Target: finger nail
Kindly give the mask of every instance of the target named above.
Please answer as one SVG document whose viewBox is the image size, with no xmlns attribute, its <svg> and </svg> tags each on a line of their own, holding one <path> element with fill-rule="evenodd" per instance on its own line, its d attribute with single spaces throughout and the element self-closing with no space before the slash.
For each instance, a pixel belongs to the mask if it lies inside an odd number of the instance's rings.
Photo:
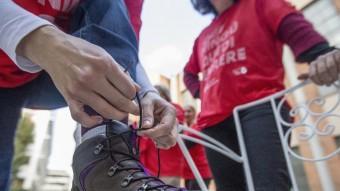
<svg viewBox="0 0 340 191">
<path fill-rule="evenodd" d="M 149 119 L 145 119 L 143 122 L 143 126 L 151 126 L 151 121 Z"/>
</svg>

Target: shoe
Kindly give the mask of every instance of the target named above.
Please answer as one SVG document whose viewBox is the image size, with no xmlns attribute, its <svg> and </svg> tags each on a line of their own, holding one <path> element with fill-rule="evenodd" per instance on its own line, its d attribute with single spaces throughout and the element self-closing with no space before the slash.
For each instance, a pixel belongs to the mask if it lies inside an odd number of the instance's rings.
<svg viewBox="0 0 340 191">
<path fill-rule="evenodd" d="M 109 127 L 105 129 L 112 131 L 106 134 L 108 135 L 100 135 L 87 139 L 78 146 L 74 154 L 72 168 L 73 166 L 74 177 L 73 182 L 72 191 L 185 191 L 187 190 L 167 185 L 156 177 L 151 176 L 139 161 L 138 158 L 136 143 L 137 136 L 135 131 L 128 126 L 118 121 L 111 121 L 106 124 Z"/>
</svg>

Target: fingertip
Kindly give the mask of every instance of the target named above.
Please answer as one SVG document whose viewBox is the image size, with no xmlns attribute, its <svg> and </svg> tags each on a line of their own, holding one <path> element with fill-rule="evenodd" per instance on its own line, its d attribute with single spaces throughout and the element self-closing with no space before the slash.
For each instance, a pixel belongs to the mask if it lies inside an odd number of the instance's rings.
<svg viewBox="0 0 340 191">
<path fill-rule="evenodd" d="M 143 121 L 143 125 L 142 123 L 143 128 L 151 128 L 152 127 L 152 123 L 150 119 L 144 119 Z"/>
</svg>

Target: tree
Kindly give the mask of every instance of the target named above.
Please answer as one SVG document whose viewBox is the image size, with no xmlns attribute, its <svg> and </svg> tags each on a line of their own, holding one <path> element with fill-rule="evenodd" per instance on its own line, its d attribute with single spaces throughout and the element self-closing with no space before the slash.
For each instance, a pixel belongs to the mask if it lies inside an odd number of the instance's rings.
<svg viewBox="0 0 340 191">
<path fill-rule="evenodd" d="M 23 181 L 18 175 L 19 172 L 21 167 L 29 162 L 29 156 L 27 153 L 27 148 L 33 141 L 33 137 L 34 137 L 33 133 L 34 127 L 35 126 L 31 118 L 31 115 L 27 114 L 24 114 L 19 122 L 16 134 L 15 143 L 15 153 L 13 162 L 12 173 L 12 191 L 23 191 L 22 186 Z"/>
</svg>

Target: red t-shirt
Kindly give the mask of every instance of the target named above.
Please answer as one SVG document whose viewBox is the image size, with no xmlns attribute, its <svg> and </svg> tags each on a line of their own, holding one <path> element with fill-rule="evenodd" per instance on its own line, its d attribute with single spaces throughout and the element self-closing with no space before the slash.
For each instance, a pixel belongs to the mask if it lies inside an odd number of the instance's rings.
<svg viewBox="0 0 340 191">
<path fill-rule="evenodd" d="M 193 159 L 203 179 L 204 178 L 211 178 L 212 176 L 212 174 L 206 157 L 204 148 L 202 145 L 196 144 L 188 150 Z M 183 164 L 182 175 L 184 179 L 188 180 L 195 179 L 195 178 L 189 166 L 186 161 Z M 197 125 L 194 124 L 190 127 L 197 130 L 199 130 L 197 126 Z"/>
<path fill-rule="evenodd" d="M 183 163 L 183 156 L 181 151 L 178 145 L 176 145 L 168 150 L 160 150 L 160 157 L 161 163 L 160 176 L 177 176 L 177 177 L 181 176 L 181 171 Z M 156 176 L 158 171 L 158 164 L 157 162 L 158 158 L 157 153 L 157 149 L 154 144 L 152 140 L 145 138 L 141 138 L 140 143 L 140 160 L 142 163 L 149 171 L 152 175 Z M 180 124 L 183 124 L 184 120 L 184 110 L 179 105 L 172 103 L 172 104 L 176 109 L 177 115 L 176 117 Z"/>
<path fill-rule="evenodd" d="M 69 17 L 69 13 L 72 8 L 78 4 L 80 0 L 56 0 L 52 1 L 48 0 L 14 0 L 17 4 L 32 13 L 48 20 L 62 28 L 67 30 L 67 26 Z M 0 49 L 0 88 L 10 88 L 17 87 L 26 83 L 32 80 L 37 77 L 39 73 L 34 74 L 25 72 L 19 69 L 7 55 Z M 143 2 L 145 0 L 125 0 L 128 9 L 131 22 L 138 37 L 141 26 L 141 14 Z"/>
<path fill-rule="evenodd" d="M 238 105 L 250 102 L 269 95 L 284 89 L 284 70 L 282 62 L 282 52 L 283 44 L 277 39 L 275 35 L 280 23 L 284 17 L 296 11 L 293 6 L 283 0 L 242 0 L 234 2 L 234 5 L 219 16 L 202 32 L 196 40 L 193 51 L 189 61 L 184 70 L 194 74 L 203 73 L 200 89 L 201 107 L 201 114 L 198 120 L 198 126 L 201 128 L 209 127 L 222 121 L 231 115 L 234 108 Z"/>
</svg>

